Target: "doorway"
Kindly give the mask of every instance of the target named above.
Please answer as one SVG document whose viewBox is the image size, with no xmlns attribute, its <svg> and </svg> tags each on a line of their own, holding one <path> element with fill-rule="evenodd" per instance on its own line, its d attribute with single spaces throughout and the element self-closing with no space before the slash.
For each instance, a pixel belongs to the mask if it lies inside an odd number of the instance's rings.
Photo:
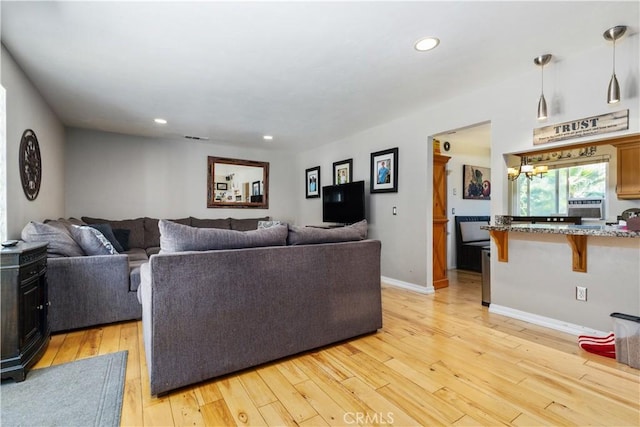
<svg viewBox="0 0 640 427">
<path fill-rule="evenodd" d="M 440 151 L 442 155 L 450 157 L 447 163 L 446 183 L 447 217 L 446 265 L 449 270 L 457 268 L 456 261 L 456 255 L 455 216 L 490 216 L 491 166 L 491 123 L 488 121 L 461 128 L 450 130 L 434 135 L 434 139 L 440 141 Z M 477 177 L 476 171 L 483 173 L 479 183 L 481 190 L 476 187 L 475 180 L 473 185 L 469 185 L 469 175 L 471 169 Z"/>
</svg>

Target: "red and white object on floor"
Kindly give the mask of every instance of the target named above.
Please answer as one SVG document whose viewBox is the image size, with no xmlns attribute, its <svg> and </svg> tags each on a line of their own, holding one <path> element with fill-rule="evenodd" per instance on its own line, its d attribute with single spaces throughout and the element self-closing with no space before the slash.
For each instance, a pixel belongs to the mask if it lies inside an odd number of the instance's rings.
<svg viewBox="0 0 640 427">
<path fill-rule="evenodd" d="M 616 358 L 615 347 L 615 336 L 612 331 L 610 334 L 604 337 L 581 335 L 578 338 L 578 343 L 581 348 L 588 352 L 611 358 Z"/>
</svg>

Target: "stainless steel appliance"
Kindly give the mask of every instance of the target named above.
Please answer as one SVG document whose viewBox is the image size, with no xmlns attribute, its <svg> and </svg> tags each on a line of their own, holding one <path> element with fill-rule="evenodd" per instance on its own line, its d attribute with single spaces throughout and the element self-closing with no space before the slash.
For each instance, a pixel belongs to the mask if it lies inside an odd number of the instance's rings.
<svg viewBox="0 0 640 427">
<path fill-rule="evenodd" d="M 583 220 L 588 219 L 597 220 L 604 219 L 604 200 L 601 198 L 591 198 L 587 199 L 568 199 L 568 216 L 577 216 L 582 217 Z"/>
</svg>

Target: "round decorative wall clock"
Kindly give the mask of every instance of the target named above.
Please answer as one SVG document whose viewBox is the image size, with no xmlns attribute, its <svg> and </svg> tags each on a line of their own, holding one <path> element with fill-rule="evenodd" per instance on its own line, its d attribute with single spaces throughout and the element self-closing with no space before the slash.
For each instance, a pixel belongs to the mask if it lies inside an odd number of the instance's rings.
<svg viewBox="0 0 640 427">
<path fill-rule="evenodd" d="M 32 130 L 28 129 L 24 131 L 21 139 L 19 157 L 19 163 L 22 186 L 25 194 L 28 200 L 35 200 L 39 192 L 42 176 L 42 161 L 38 141 L 35 134 Z"/>
</svg>

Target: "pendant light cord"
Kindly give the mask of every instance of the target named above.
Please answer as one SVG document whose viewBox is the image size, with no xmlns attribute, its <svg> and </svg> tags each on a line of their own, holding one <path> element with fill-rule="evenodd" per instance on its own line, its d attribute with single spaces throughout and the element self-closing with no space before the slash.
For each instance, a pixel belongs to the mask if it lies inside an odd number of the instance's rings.
<svg viewBox="0 0 640 427">
<path fill-rule="evenodd" d="M 615 47 L 616 41 L 614 37 L 613 42 L 613 73 L 615 76 Z"/>
</svg>

